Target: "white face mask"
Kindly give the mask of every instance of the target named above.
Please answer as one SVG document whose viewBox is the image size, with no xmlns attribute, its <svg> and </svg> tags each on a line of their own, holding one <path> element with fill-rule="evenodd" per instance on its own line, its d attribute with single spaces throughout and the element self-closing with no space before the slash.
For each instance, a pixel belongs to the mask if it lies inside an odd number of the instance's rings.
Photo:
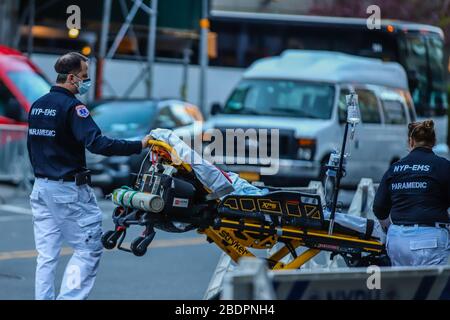
<svg viewBox="0 0 450 320">
<path fill-rule="evenodd" d="M 80 95 L 83 95 L 88 92 L 91 86 L 92 82 L 90 78 L 83 80 L 77 76 L 75 74 L 74 76 L 81 80 L 77 83 L 79 84 L 75 84 L 77 88 Z"/>
</svg>

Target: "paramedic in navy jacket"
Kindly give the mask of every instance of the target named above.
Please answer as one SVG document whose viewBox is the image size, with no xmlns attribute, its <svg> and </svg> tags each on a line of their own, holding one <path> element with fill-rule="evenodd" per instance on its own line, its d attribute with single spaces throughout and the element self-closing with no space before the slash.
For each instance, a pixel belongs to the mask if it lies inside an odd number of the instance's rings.
<svg viewBox="0 0 450 320">
<path fill-rule="evenodd" d="M 102 214 L 98 206 L 92 189 L 88 184 L 90 180 L 89 173 L 86 169 L 85 148 L 93 153 L 105 155 L 126 155 L 139 154 L 147 145 L 148 136 L 141 141 L 114 140 L 102 135 L 101 131 L 94 121 L 85 105 L 76 98 L 74 94 L 83 94 L 87 92 L 91 84 L 88 74 L 87 58 L 77 53 L 69 53 L 59 57 L 54 66 L 57 75 L 56 85 L 45 95 L 34 102 L 29 112 L 28 147 L 29 155 L 36 179 L 30 197 L 33 219 L 36 248 L 38 252 L 35 285 L 35 299 L 86 299 L 93 286 L 102 252 L 101 237 L 101 228 Z M 55 295 L 55 272 L 63 240 L 75 250 L 66 268 L 59 295 Z"/>
<path fill-rule="evenodd" d="M 450 205 L 450 162 L 445 159 L 434 154 L 432 149 L 436 142 L 436 136 L 432 119 L 421 122 L 411 123 L 408 127 L 410 153 L 404 158 L 393 164 L 383 177 L 375 197 L 373 209 L 376 216 L 380 221 L 390 218 L 392 223 L 388 229 L 386 247 L 393 266 L 410 266 L 447 264 L 449 253 L 449 222 L 448 209 Z"/>
</svg>

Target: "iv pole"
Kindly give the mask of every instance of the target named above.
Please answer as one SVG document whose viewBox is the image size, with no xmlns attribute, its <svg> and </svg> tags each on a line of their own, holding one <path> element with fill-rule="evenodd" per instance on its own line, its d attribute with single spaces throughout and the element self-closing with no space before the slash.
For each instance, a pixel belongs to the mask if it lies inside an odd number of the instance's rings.
<svg viewBox="0 0 450 320">
<path fill-rule="evenodd" d="M 333 232 L 335 216 L 340 185 L 341 179 L 343 177 L 344 171 L 343 166 L 349 127 L 349 125 L 352 125 L 352 137 L 354 131 L 355 125 L 360 122 L 359 110 L 358 105 L 358 98 L 355 92 L 351 91 L 349 95 L 346 96 L 347 104 L 347 120 L 345 125 L 344 134 L 336 176 L 336 181 L 333 192 L 333 196 L 330 216 L 330 220 L 328 234 L 332 234 Z"/>
</svg>

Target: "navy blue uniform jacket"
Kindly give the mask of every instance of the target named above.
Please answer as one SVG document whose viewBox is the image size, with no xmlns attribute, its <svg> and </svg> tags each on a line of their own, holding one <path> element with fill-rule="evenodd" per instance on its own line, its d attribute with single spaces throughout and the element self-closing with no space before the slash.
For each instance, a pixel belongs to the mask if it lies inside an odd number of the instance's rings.
<svg viewBox="0 0 450 320">
<path fill-rule="evenodd" d="M 141 141 L 131 141 L 112 139 L 102 135 L 101 131 L 92 118 L 87 108 L 67 89 L 57 86 L 53 86 L 48 94 L 44 95 L 32 104 L 28 119 L 29 123 L 27 145 L 30 159 L 35 176 L 57 179 L 69 176 L 86 169 L 85 148 L 93 153 L 107 156 L 116 155 L 126 155 L 137 154 L 142 151 Z"/>
<path fill-rule="evenodd" d="M 437 222 L 449 223 L 447 210 L 450 206 L 450 162 L 447 160 L 434 154 L 432 150 L 428 148 L 419 147 L 411 151 L 408 156 L 393 164 L 385 174 L 382 179 L 374 200 L 373 210 L 378 219 L 387 219 L 390 213 L 393 224 L 433 224 Z"/>
</svg>

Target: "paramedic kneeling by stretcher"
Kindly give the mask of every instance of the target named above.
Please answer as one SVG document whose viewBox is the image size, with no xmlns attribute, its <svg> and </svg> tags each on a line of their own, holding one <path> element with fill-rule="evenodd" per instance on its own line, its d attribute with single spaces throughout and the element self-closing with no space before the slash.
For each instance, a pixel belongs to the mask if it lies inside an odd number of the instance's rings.
<svg viewBox="0 0 450 320">
<path fill-rule="evenodd" d="M 390 218 L 391 224 L 387 232 L 386 248 L 393 266 L 405 266 L 438 265 L 447 264 L 450 251 L 449 238 L 449 217 L 447 211 L 450 205 L 450 161 L 435 155 L 432 149 L 436 141 L 433 120 L 427 120 L 423 122 L 410 123 L 408 127 L 410 153 L 405 157 L 392 165 L 383 177 L 374 200 L 373 210 L 377 218 L 382 221 Z"/>
</svg>

